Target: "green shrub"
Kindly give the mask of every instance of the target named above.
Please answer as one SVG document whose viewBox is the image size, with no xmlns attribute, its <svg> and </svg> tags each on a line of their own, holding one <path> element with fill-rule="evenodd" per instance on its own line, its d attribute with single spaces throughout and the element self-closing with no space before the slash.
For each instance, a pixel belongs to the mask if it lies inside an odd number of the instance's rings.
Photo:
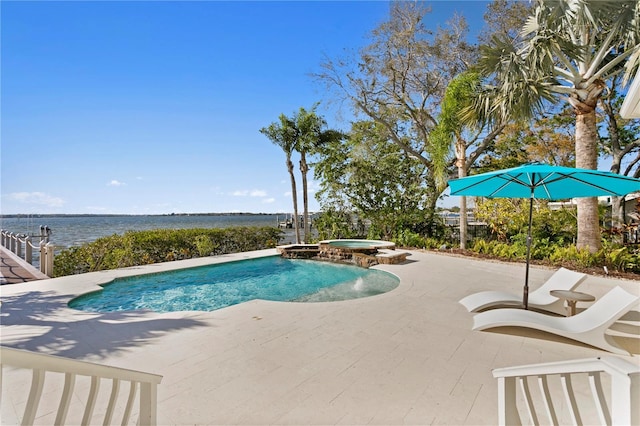
<svg viewBox="0 0 640 426">
<path fill-rule="evenodd" d="M 486 240 L 482 239 L 475 239 L 472 246 L 471 251 L 481 254 L 488 254 L 489 252 L 489 244 Z"/>
<path fill-rule="evenodd" d="M 435 238 L 426 237 L 425 239 L 424 237 L 424 248 L 427 249 L 433 249 L 442 247 L 444 243 L 440 240 Z"/>
<path fill-rule="evenodd" d="M 352 238 L 364 237 L 365 229 L 364 223 L 351 212 L 332 209 L 327 209 L 318 215 L 314 220 L 313 224 L 317 231 L 320 240 L 329 239 Z"/>
<path fill-rule="evenodd" d="M 275 247 L 282 236 L 282 230 L 272 227 L 232 227 L 234 228 L 192 229 L 167 229 L 144 231 L 129 231 L 122 235 L 107 236 L 81 246 L 68 248 L 57 254 L 54 261 L 54 277 L 104 270 L 205 256 L 256 250 Z"/>
<path fill-rule="evenodd" d="M 549 259 L 554 250 L 556 246 L 554 243 L 550 242 L 548 238 L 539 240 L 535 240 L 532 242 L 531 253 L 531 259 L 544 260 Z"/>
<path fill-rule="evenodd" d="M 203 235 L 198 235 L 195 239 L 195 244 L 198 255 L 202 257 L 211 255 L 215 250 L 217 246 L 209 236 Z"/>
<path fill-rule="evenodd" d="M 529 199 L 478 199 L 474 210 L 476 219 L 487 223 L 490 233 L 500 241 L 510 241 L 513 237 L 525 238 L 528 230 Z M 575 208 L 565 208 L 551 211 L 546 200 L 534 200 L 532 232 L 533 241 L 546 240 L 561 243 L 565 241 L 572 241 L 577 234 L 577 225 Z"/>
<path fill-rule="evenodd" d="M 422 248 L 426 247 L 425 237 L 418 234 L 409 230 L 402 230 L 397 235 L 394 240 L 397 245 L 404 247 L 411 247 Z"/>
<path fill-rule="evenodd" d="M 605 266 L 610 269 L 628 272 L 640 272 L 640 250 L 631 250 L 626 246 L 620 247 L 607 241 L 603 241 L 603 245 L 598 254 Z"/>
<path fill-rule="evenodd" d="M 516 243 L 512 244 L 503 243 L 495 241 L 493 241 L 488 244 L 487 249 L 487 254 L 504 259 L 509 260 L 524 259 L 526 256 L 526 248 L 520 244 Z"/>
<path fill-rule="evenodd" d="M 583 267 L 590 267 L 598 264 L 597 259 L 597 255 L 591 253 L 586 249 L 580 250 L 574 245 L 563 247 L 557 245 L 550 255 L 549 260 L 554 263 L 564 264 L 569 265 L 574 264 Z"/>
<path fill-rule="evenodd" d="M 575 269 L 606 266 L 608 270 L 614 271 L 640 273 L 640 248 L 633 249 L 604 241 L 602 249 L 596 253 L 591 253 L 588 249 L 578 250 L 574 244 L 566 245 L 553 242 L 547 238 L 539 240 L 532 240 L 530 259 L 543 261 L 552 264 Z M 510 244 L 500 242 L 495 240 L 489 241 L 478 239 L 473 241 L 470 250 L 474 252 L 507 260 L 526 260 L 526 236 L 519 234 L 512 237 Z"/>
</svg>

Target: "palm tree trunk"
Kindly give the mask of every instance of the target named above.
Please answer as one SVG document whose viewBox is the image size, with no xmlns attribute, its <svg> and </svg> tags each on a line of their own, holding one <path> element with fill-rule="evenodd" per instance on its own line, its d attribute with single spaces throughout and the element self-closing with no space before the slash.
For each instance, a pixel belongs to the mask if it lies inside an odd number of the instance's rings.
<svg viewBox="0 0 640 426">
<path fill-rule="evenodd" d="M 287 159 L 287 167 L 290 175 L 292 192 L 293 204 L 293 226 L 295 230 L 296 244 L 300 244 L 300 229 L 298 225 L 298 214 L 297 191 L 297 187 L 294 172 L 294 166 L 289 156 Z"/>
<path fill-rule="evenodd" d="M 306 156 L 304 151 L 301 151 L 300 170 L 302 175 L 303 193 L 303 202 L 304 214 L 303 218 L 304 230 L 304 242 L 307 243 L 310 241 L 310 228 L 308 206 L 308 187 L 307 180 L 308 166 L 306 162 Z"/>
<path fill-rule="evenodd" d="M 618 118 L 614 110 L 613 99 L 609 98 L 601 102 L 605 115 L 609 137 L 612 160 L 610 171 L 614 173 L 620 174 L 621 170 L 621 164 L 625 155 L 628 151 L 621 146 L 620 138 L 621 138 L 618 122 Z M 624 197 L 612 196 L 610 201 L 611 205 L 611 224 L 613 241 L 623 243 L 622 234 L 618 232 L 621 231 L 625 225 L 624 208 Z M 618 77 L 613 80 L 617 81 Z"/>
<path fill-rule="evenodd" d="M 425 202 L 425 214 L 426 212 L 425 220 L 428 225 L 428 229 L 426 231 L 427 237 L 433 237 L 436 230 L 436 207 L 441 191 L 437 189 L 436 179 L 435 178 L 434 173 L 431 169 L 426 172 L 425 179 L 427 187 L 432 188 L 427 194 Z"/>
<path fill-rule="evenodd" d="M 576 167 L 588 169 L 597 169 L 597 150 L 596 146 L 598 138 L 596 123 L 596 118 L 595 109 L 587 112 L 583 112 L 577 111 L 576 118 L 576 137 L 575 141 L 576 163 Z M 576 245 L 578 249 L 587 249 L 593 253 L 597 252 L 601 246 L 601 240 L 599 219 L 598 212 L 598 199 L 595 197 L 577 199 L 577 217 L 578 233 Z"/>
<path fill-rule="evenodd" d="M 620 244 L 624 244 L 624 238 L 622 233 L 625 227 L 625 214 L 624 209 L 625 197 L 616 196 L 612 196 L 610 201 L 611 207 L 611 236 L 612 242 Z"/>
<path fill-rule="evenodd" d="M 611 196 L 611 204 L 612 214 L 611 212 L 612 226 L 614 228 L 621 229 L 625 225 L 624 208 L 624 202 L 625 197 L 615 196 Z"/>
<path fill-rule="evenodd" d="M 466 249 L 467 237 L 467 230 L 468 226 L 467 221 L 467 200 L 465 196 L 460 197 L 459 235 L 460 237 L 460 249 Z M 462 178 L 467 176 L 466 167 L 466 154 L 464 141 L 457 140 L 456 149 L 456 156 L 457 158 L 456 165 L 458 169 L 458 177 Z"/>
</svg>

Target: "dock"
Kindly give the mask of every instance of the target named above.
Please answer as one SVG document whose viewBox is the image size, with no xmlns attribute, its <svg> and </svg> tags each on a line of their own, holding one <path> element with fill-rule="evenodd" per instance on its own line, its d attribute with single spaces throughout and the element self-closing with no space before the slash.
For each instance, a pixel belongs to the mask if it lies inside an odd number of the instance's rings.
<svg viewBox="0 0 640 426">
<path fill-rule="evenodd" d="M 0 285 L 21 283 L 50 278 L 36 268 L 19 257 L 3 246 L 0 246 Z"/>
</svg>

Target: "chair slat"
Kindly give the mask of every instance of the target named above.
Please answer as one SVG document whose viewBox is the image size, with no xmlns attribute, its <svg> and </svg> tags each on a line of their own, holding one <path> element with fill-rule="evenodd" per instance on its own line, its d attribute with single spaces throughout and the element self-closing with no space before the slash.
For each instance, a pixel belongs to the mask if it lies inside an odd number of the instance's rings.
<svg viewBox="0 0 640 426">
<path fill-rule="evenodd" d="M 526 404 L 531 422 L 536 425 L 539 423 L 536 411 L 534 406 L 533 401 L 528 385 L 528 381 L 526 376 L 518 377 L 521 389 L 521 390 L 525 399 Z"/>
<path fill-rule="evenodd" d="M 122 423 L 123 426 L 128 424 L 134 403 L 136 395 L 137 387 L 137 382 L 131 380 L 129 394 L 126 406 L 123 414 Z"/>
<path fill-rule="evenodd" d="M 89 393 L 85 409 L 82 420 L 82 425 L 87 425 L 91 424 L 91 418 L 94 410 L 98 392 L 99 390 L 100 378 L 96 376 L 91 376 L 91 384 Z"/>
<path fill-rule="evenodd" d="M 22 422 L 23 425 L 29 425 L 33 424 L 36 415 L 43 389 L 45 377 L 45 370 L 41 369 L 34 369 L 32 375 L 32 380 L 29 394 Z"/>
<path fill-rule="evenodd" d="M 577 404 L 574 391 L 572 386 L 571 375 L 569 374 L 561 374 L 560 379 L 567 403 L 569 407 L 571 418 L 574 424 L 578 426 L 582 426 L 583 425 Z"/>
<path fill-rule="evenodd" d="M 600 421 L 600 423 L 608 426 L 612 425 L 612 422 L 610 412 L 608 408 L 602 387 L 601 376 L 601 372 L 591 372 L 588 374 L 588 378 L 594 400 L 596 410 L 597 410 Z"/>
<path fill-rule="evenodd" d="M 543 397 L 543 400 L 549 421 L 555 426 L 559 425 L 553 404 L 550 392 L 549 390 L 547 377 L 546 375 L 537 376 L 540 390 Z M 534 424 L 539 424 L 538 422 Z"/>
<path fill-rule="evenodd" d="M 116 401 L 119 391 L 120 381 L 117 379 L 112 379 L 112 388 L 110 397 L 108 405 L 103 423 L 106 426 L 111 424 L 111 419 L 112 419 Z"/>
<path fill-rule="evenodd" d="M 73 393 L 73 390 L 75 385 L 76 375 L 72 373 L 65 373 L 65 381 L 61 398 L 56 416 L 55 423 L 53 424 L 60 425 L 65 424 L 68 411 Z"/>
</svg>

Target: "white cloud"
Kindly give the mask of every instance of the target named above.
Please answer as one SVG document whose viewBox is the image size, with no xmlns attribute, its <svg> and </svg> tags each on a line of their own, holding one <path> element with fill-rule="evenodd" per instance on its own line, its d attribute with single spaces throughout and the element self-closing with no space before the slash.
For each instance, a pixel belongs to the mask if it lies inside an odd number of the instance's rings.
<svg viewBox="0 0 640 426">
<path fill-rule="evenodd" d="M 10 199 L 23 203 L 28 204 L 45 205 L 51 207 L 60 207 L 65 204 L 63 198 L 56 197 L 40 192 L 19 192 L 15 193 L 9 194 Z"/>
<path fill-rule="evenodd" d="M 126 184 L 126 183 L 118 181 L 119 180 L 112 180 L 106 185 L 111 186 L 125 186 Z"/>
<path fill-rule="evenodd" d="M 267 196 L 267 192 L 263 190 L 237 190 L 232 193 L 233 196 L 246 197 L 244 196 L 257 197 L 263 197 Z"/>
<path fill-rule="evenodd" d="M 271 204 L 275 202 L 275 198 L 266 198 L 262 200 L 262 203 L 267 204 Z"/>
</svg>

